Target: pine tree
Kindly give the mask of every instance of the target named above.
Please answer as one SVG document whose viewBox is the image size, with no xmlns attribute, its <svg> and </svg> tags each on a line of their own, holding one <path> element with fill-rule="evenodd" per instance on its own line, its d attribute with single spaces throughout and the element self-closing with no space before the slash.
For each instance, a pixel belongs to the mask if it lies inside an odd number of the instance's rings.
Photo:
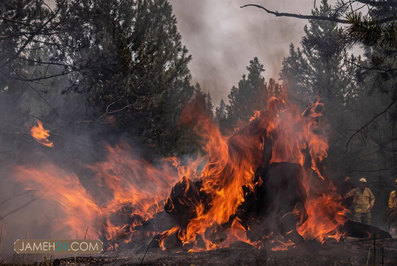
<svg viewBox="0 0 397 266">
<path fill-rule="evenodd" d="M 224 120 L 225 120 L 227 115 L 226 110 L 226 105 L 223 99 L 220 102 L 219 107 L 216 107 L 215 114 L 215 120 L 219 123 Z"/>
<path fill-rule="evenodd" d="M 239 121 L 248 122 L 252 116 L 254 111 L 263 109 L 266 105 L 268 96 L 265 80 L 262 74 L 265 70 L 263 65 L 259 61 L 256 56 L 254 59 L 250 61 L 250 65 L 247 67 L 248 75 L 243 75 L 238 84 L 238 87 L 233 86 L 228 96 L 229 100 L 229 104 L 225 107 L 227 115 L 226 120 L 226 125 L 231 126 Z M 224 116 L 220 112 L 222 111 L 218 109 L 218 116 Z"/>
<path fill-rule="evenodd" d="M 319 96 L 331 105 L 342 104 L 352 97 L 356 96 L 354 77 L 355 66 L 350 62 L 355 59 L 349 56 L 347 52 L 347 43 L 343 35 L 343 30 L 339 28 L 336 22 L 315 20 L 309 20 L 309 26 L 304 27 L 305 35 L 302 40 L 302 49 L 298 48 L 296 50 L 292 44 L 290 48 L 290 55 L 284 59 L 280 77 L 286 85 L 292 98 L 300 102 L 303 106 L 312 102 Z M 331 16 L 333 10 L 326 0 L 322 0 L 320 7 L 313 10 L 312 14 L 316 16 Z"/>
<path fill-rule="evenodd" d="M 80 49 L 71 51 L 74 61 L 84 70 L 73 76 L 73 80 L 78 81 L 74 89 L 87 95 L 89 101 L 96 109 L 97 115 L 108 114 L 115 118 L 115 130 L 122 132 L 128 132 L 133 136 L 139 136 L 144 142 L 157 147 L 161 153 L 174 154 L 178 148 L 174 146 L 181 133 L 177 125 L 180 113 L 185 104 L 191 99 L 194 89 L 190 84 L 191 76 L 187 65 L 191 58 L 187 50 L 181 43 L 181 37 L 177 30 L 175 17 L 172 13 L 172 7 L 166 0 L 102 1 L 77 1 L 71 1 L 69 23 L 64 26 L 75 38 L 76 46 L 81 45 Z M 78 18 L 83 18 L 84 23 L 80 22 L 81 27 L 73 28 Z"/>
<path fill-rule="evenodd" d="M 181 41 L 181 37 L 177 30 L 175 17 L 167 0 L 134 0 L 130 1 L 116 0 L 103 1 L 81 0 L 55 0 L 56 6 L 52 11 L 43 0 L 13 1 L 0 3 L 0 8 L 5 17 L 0 22 L 0 35 L 8 37 L 0 39 L 0 63 L 2 63 L 2 72 L 0 76 L 0 90 L 17 79 L 29 82 L 37 80 L 52 80 L 44 74 L 53 73 L 54 77 L 64 77 L 70 81 L 66 84 L 62 81 L 63 93 L 77 92 L 89 103 L 90 117 L 102 118 L 112 116 L 112 130 L 121 134 L 126 132 L 144 142 L 157 147 L 160 152 L 170 154 L 183 150 L 174 145 L 183 133 L 178 127 L 178 122 L 181 111 L 194 94 L 194 87 L 190 85 L 191 76 L 187 65 L 191 58 Z M 211 101 L 208 94 L 208 106 Z M 45 71 L 39 71 L 44 67 Z"/>
</svg>

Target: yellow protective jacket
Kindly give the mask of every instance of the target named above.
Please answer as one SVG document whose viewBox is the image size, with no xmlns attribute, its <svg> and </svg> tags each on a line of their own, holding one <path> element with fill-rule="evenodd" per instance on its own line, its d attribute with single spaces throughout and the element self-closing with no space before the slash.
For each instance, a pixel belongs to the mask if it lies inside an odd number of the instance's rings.
<svg viewBox="0 0 397 266">
<path fill-rule="evenodd" d="M 370 212 L 370 210 L 374 205 L 375 200 L 375 196 L 374 195 L 370 189 L 366 187 L 362 193 L 360 188 L 356 188 L 352 190 L 346 194 L 346 198 L 353 197 L 353 206 L 355 213 L 366 213 Z"/>
<path fill-rule="evenodd" d="M 397 208 L 397 191 L 395 190 L 391 192 L 390 195 L 388 203 L 388 206 L 390 209 Z"/>
</svg>

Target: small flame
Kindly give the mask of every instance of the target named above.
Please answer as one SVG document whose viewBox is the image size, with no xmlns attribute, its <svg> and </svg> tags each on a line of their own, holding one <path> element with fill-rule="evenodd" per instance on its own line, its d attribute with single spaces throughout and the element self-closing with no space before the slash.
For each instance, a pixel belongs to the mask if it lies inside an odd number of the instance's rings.
<svg viewBox="0 0 397 266">
<path fill-rule="evenodd" d="M 295 243 L 291 241 L 293 240 L 288 239 L 287 241 L 279 240 L 281 239 L 278 239 L 271 241 L 271 243 L 277 245 L 273 247 L 270 249 L 273 251 L 285 251 L 295 247 Z"/>
<path fill-rule="evenodd" d="M 37 124 L 37 126 L 34 126 L 30 129 L 31 135 L 36 141 L 45 146 L 50 147 L 54 147 L 54 144 L 48 139 L 50 136 L 50 130 L 44 128 L 42 123 L 40 120 L 36 120 Z"/>
</svg>

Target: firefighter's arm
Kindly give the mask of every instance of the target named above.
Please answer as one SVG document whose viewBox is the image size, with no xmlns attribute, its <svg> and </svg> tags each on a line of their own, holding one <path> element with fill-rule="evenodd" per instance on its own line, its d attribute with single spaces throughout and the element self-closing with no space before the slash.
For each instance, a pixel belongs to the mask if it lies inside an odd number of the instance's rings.
<svg viewBox="0 0 397 266">
<path fill-rule="evenodd" d="M 349 192 L 345 194 L 344 198 L 349 198 L 353 196 L 354 196 L 355 193 L 357 188 L 352 189 L 350 192 Z"/>
<path fill-rule="evenodd" d="M 370 200 L 370 209 L 372 209 L 374 205 L 375 199 L 375 197 L 371 190 L 369 188 Z"/>
<path fill-rule="evenodd" d="M 390 209 L 393 208 L 393 204 L 396 199 L 395 200 L 396 196 L 396 191 L 392 191 L 390 194 L 388 204 L 388 206 Z"/>
</svg>

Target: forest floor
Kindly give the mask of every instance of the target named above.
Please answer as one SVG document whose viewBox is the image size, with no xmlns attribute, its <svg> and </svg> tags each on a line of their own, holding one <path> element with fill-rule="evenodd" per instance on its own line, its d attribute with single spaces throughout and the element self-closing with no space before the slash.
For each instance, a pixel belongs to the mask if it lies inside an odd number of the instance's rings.
<svg viewBox="0 0 397 266">
<path fill-rule="evenodd" d="M 158 248 L 152 248 L 145 254 L 146 248 L 136 249 L 127 249 L 116 252 L 105 252 L 99 255 L 82 257 L 66 257 L 62 258 L 44 257 L 40 259 L 33 256 L 14 256 L 10 264 L 59 265 L 88 265 L 92 264 L 99 265 L 201 265 L 305 265 L 397 265 L 397 239 L 390 239 L 376 240 L 375 246 L 373 240 L 361 240 L 349 238 L 339 242 L 329 241 L 323 244 L 313 241 L 307 241 L 297 247 L 284 251 L 274 251 L 256 248 L 244 243 L 236 243 L 232 247 L 219 249 L 210 251 L 194 252 L 189 253 L 185 252 L 163 251 Z"/>
</svg>

